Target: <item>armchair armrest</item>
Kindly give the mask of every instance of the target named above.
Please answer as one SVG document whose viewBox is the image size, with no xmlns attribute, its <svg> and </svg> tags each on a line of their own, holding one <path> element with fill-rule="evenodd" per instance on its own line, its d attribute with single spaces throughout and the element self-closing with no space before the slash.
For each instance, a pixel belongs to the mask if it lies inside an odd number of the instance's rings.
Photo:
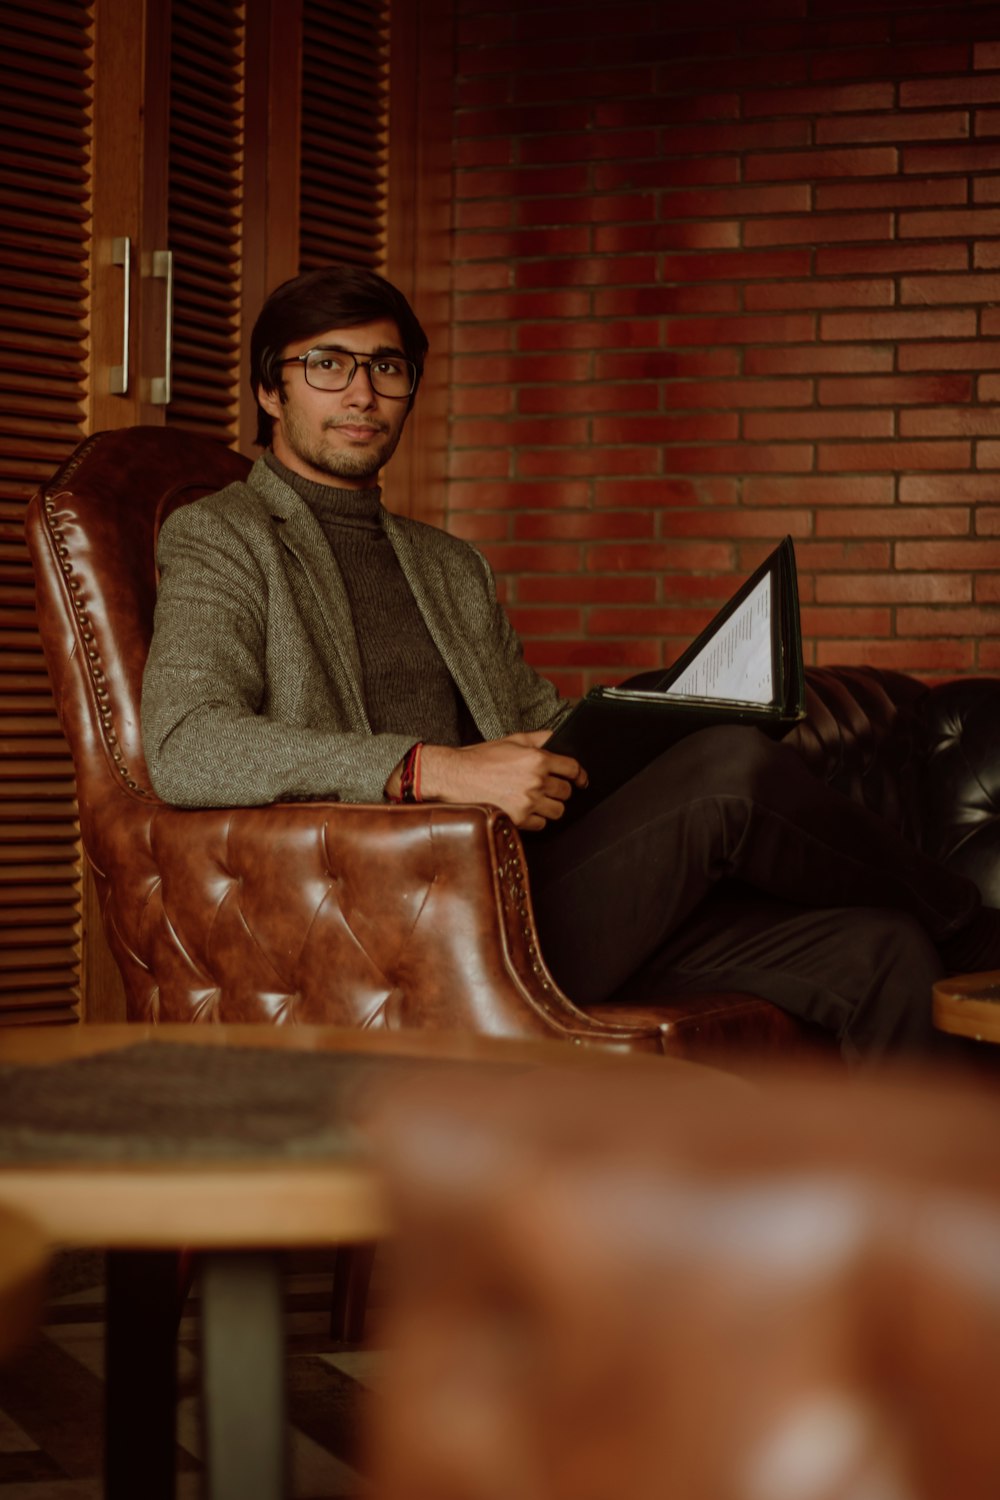
<svg viewBox="0 0 1000 1500">
<path fill-rule="evenodd" d="M 105 892 L 105 927 L 125 977 L 132 1019 L 334 1023 L 364 1027 L 453 1029 L 502 1036 L 548 1036 L 634 1049 L 660 1050 L 659 1031 L 654 1025 L 602 1022 L 577 1009 L 550 978 L 538 946 L 520 838 L 507 817 L 493 808 L 433 805 L 414 807 L 309 803 L 280 804 L 268 807 L 191 811 L 135 802 L 134 811 L 148 820 L 147 838 L 123 840 L 99 876 Z M 134 868 L 137 843 L 148 855 L 141 870 Z"/>
</svg>

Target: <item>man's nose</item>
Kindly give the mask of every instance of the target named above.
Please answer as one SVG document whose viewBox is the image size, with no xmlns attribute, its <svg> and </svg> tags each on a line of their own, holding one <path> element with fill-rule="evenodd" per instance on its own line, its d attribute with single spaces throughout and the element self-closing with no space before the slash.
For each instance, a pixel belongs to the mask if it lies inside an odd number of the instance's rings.
<svg viewBox="0 0 1000 1500">
<path fill-rule="evenodd" d="M 348 405 L 368 407 L 376 403 L 376 395 L 370 379 L 370 367 L 366 364 L 358 363 L 353 376 L 344 392 Z"/>
</svg>

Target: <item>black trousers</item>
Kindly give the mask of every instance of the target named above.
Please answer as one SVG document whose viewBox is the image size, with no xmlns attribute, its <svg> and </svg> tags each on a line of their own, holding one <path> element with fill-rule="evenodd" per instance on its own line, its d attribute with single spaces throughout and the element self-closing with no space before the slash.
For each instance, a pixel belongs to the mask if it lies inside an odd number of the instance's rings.
<svg viewBox="0 0 1000 1500">
<path fill-rule="evenodd" d="M 912 848 L 878 817 L 833 791 L 806 769 L 796 753 L 751 729 L 726 727 L 702 731 L 680 742 L 584 817 L 525 840 L 542 949 L 557 982 L 583 1006 L 611 999 L 632 1002 L 666 997 L 672 992 L 738 988 L 758 995 L 834 1032 L 850 1061 L 931 1043 L 931 985 L 944 971 L 937 945 L 970 923 L 981 902 L 975 885 Z"/>
</svg>

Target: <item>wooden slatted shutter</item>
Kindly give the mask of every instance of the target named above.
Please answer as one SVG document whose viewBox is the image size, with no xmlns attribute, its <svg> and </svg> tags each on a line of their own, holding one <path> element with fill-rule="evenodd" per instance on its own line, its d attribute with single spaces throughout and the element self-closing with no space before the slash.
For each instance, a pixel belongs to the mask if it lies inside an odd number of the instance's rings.
<svg viewBox="0 0 1000 1500">
<path fill-rule="evenodd" d="M 243 202 L 244 76 L 244 6 L 228 0 L 173 0 L 171 19 L 171 68 L 168 198 L 168 242 L 174 256 L 173 393 L 166 415 L 168 424 L 234 443 L 237 433 L 241 371 L 241 274 Z"/>
<path fill-rule="evenodd" d="M 0 163 L 0 387 L 0 949 L 0 1023 L 73 1018 L 79 990 L 79 848 L 72 764 L 56 718 L 34 616 L 32 576 L 22 533 L 26 500 L 80 441 L 85 429 L 91 174 L 90 131 L 93 100 L 92 8 L 87 0 L 6 0 L 0 8 L 4 41 L 0 53 L 0 117 L 5 145 Z"/>
<path fill-rule="evenodd" d="M 360 0 L 349 6 L 331 6 L 323 0 L 305 0 L 303 11 L 303 55 L 300 189 L 300 268 L 305 271 L 338 259 L 380 270 L 385 262 L 387 206 L 389 0 Z"/>
</svg>

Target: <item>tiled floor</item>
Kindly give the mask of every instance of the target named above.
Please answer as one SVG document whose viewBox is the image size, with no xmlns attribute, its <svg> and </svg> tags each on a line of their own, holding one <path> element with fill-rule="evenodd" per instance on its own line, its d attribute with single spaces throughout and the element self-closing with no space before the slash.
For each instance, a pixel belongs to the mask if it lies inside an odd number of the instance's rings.
<svg viewBox="0 0 1000 1500">
<path fill-rule="evenodd" d="M 103 1262 L 100 1256 L 80 1253 L 56 1258 L 43 1332 L 31 1347 L 0 1371 L 0 1500 L 101 1500 L 103 1397 Z M 345 1349 L 328 1338 L 331 1273 L 320 1256 L 290 1264 L 287 1281 L 288 1333 L 287 1385 L 290 1422 L 291 1500 L 361 1500 L 370 1490 L 361 1472 L 360 1435 L 381 1361 L 379 1351 L 366 1348 Z M 201 1500 L 199 1411 L 197 1293 L 189 1299 L 179 1337 L 178 1500 Z"/>
</svg>

